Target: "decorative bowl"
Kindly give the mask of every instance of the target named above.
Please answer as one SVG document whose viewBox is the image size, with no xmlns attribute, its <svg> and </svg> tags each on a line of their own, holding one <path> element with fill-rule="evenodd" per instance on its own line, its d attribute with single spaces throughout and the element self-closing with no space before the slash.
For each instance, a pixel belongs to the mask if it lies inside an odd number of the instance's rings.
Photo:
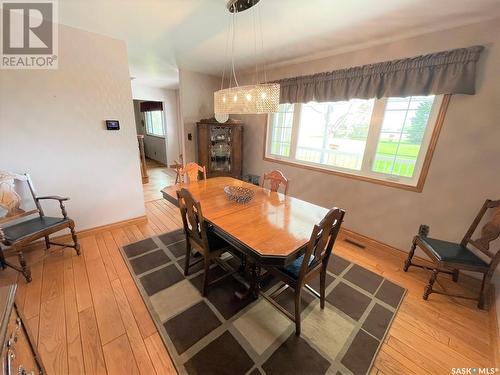
<svg viewBox="0 0 500 375">
<path fill-rule="evenodd" d="M 247 203 L 252 199 L 254 195 L 254 191 L 250 189 L 244 187 L 236 186 L 225 186 L 224 188 L 224 192 L 226 195 L 228 199 L 241 204 Z"/>
</svg>

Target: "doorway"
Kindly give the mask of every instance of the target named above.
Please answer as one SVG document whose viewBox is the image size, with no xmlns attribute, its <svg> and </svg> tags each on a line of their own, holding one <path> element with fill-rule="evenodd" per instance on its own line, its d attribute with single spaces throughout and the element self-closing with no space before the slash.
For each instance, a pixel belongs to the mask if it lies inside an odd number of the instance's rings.
<svg viewBox="0 0 500 375">
<path fill-rule="evenodd" d="M 144 146 L 146 158 L 153 160 L 165 166 L 168 165 L 167 152 L 168 143 L 167 138 L 168 136 L 163 103 L 158 101 L 149 101 L 133 100 L 134 106 L 134 111 L 137 133 L 144 136 Z"/>
</svg>

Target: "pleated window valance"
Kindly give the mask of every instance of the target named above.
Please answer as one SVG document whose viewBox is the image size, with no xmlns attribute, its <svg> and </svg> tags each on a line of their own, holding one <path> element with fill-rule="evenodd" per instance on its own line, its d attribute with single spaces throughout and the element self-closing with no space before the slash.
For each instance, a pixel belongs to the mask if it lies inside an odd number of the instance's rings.
<svg viewBox="0 0 500 375">
<path fill-rule="evenodd" d="M 162 111 L 163 111 L 163 104 L 162 102 L 150 101 L 145 101 L 140 103 L 140 112 Z"/>
<path fill-rule="evenodd" d="M 484 47 L 479 45 L 473 47 L 457 49 L 398 60 L 384 62 L 328 72 L 279 80 L 280 86 L 280 103 L 305 103 L 311 101 L 323 102 L 348 100 L 354 98 L 366 99 L 370 98 L 415 96 L 436 94 L 466 94 L 471 95 L 475 93 L 476 64 Z"/>
</svg>

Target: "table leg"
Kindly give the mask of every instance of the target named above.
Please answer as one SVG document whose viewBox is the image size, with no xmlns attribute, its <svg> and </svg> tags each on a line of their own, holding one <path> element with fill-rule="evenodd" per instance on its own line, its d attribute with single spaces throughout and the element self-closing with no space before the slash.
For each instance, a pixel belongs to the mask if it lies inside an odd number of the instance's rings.
<svg viewBox="0 0 500 375">
<path fill-rule="evenodd" d="M 257 299 L 259 295 L 260 289 L 260 274 L 261 270 L 260 265 L 254 264 L 252 264 L 251 269 L 251 293 L 254 298 Z"/>
<path fill-rule="evenodd" d="M 235 292 L 236 297 L 240 299 L 245 299 L 249 297 L 256 299 L 258 298 L 260 291 L 260 266 L 253 262 L 248 264 L 250 270 L 249 275 L 250 273 L 250 286 L 243 292 Z"/>
</svg>

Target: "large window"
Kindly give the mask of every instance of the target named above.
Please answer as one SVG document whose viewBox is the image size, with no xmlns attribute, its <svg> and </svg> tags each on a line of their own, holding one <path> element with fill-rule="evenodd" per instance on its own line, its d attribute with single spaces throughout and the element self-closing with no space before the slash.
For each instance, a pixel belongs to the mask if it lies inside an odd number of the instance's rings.
<svg viewBox="0 0 500 375">
<path fill-rule="evenodd" d="M 150 111 L 144 112 L 144 117 L 146 128 L 146 134 L 156 136 L 163 137 L 165 136 L 164 123 L 163 119 L 164 117 L 163 111 L 154 110 L 156 111 Z"/>
<path fill-rule="evenodd" d="M 353 99 L 348 101 L 320 103 L 312 102 L 305 104 L 281 104 L 278 112 L 269 116 L 265 157 L 302 166 L 358 176 L 364 179 L 385 181 L 391 185 L 397 184 L 413 187 L 419 186 L 419 178 L 423 169 L 425 157 L 429 148 L 443 100 L 443 96 L 416 96 L 407 98 Z"/>
</svg>

